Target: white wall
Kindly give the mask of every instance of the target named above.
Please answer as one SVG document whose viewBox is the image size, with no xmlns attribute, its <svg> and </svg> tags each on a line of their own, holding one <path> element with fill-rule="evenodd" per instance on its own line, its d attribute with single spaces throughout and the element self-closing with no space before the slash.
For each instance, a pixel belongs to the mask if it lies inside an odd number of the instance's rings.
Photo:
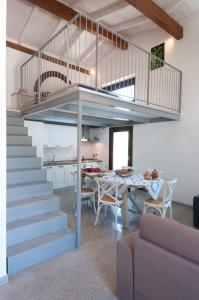
<svg viewBox="0 0 199 300">
<path fill-rule="evenodd" d="M 7 47 L 6 50 L 6 91 L 7 107 L 10 108 L 11 106 L 11 101 L 15 101 L 16 97 L 15 96 L 11 97 L 12 92 L 17 92 L 20 86 L 20 65 L 24 63 L 27 58 L 28 60 L 29 55 L 24 53 Z"/>
<path fill-rule="evenodd" d="M 6 262 L 6 96 L 5 77 L 6 67 L 5 63 L 6 59 L 6 47 L 4 46 L 6 43 L 6 0 L 2 1 L 1 0 L 0 21 L 0 45 L 1 43 L 0 52 L 0 86 L 1 98 L 0 121 L 0 168 L 1 172 L 0 173 L 0 189 L 1 193 L 0 202 L 0 284 L 7 283 Z"/>
<path fill-rule="evenodd" d="M 166 48 L 166 61 L 182 70 L 183 74 L 182 89 L 182 114 L 181 121 L 177 122 L 158 123 L 152 124 L 138 125 L 134 126 L 134 164 L 136 169 L 142 171 L 150 167 L 156 167 L 164 171 L 164 176 L 170 178 L 177 177 L 178 179 L 175 196 L 176 201 L 191 205 L 193 196 L 199 193 L 199 161 L 198 157 L 199 153 L 199 89 L 199 41 L 198 37 L 199 29 L 199 16 L 196 17 L 184 27 L 184 38 L 179 41 L 174 40 L 164 33 L 147 35 L 143 37 L 137 38 L 134 42 L 147 50 L 160 43 L 165 42 Z"/>
</svg>

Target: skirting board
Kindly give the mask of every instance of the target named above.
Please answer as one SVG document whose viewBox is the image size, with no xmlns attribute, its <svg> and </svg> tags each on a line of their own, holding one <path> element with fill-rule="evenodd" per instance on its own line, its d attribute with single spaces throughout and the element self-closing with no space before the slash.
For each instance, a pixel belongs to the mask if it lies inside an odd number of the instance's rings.
<svg viewBox="0 0 199 300">
<path fill-rule="evenodd" d="M 4 284 L 8 283 L 8 275 L 6 275 L 0 278 L 0 285 L 4 285 Z"/>
</svg>

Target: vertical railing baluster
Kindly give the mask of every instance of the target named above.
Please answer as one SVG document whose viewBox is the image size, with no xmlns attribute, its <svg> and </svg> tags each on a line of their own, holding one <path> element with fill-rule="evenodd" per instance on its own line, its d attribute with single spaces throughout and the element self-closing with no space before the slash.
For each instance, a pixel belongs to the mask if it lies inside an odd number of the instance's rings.
<svg viewBox="0 0 199 300">
<path fill-rule="evenodd" d="M 151 104 L 150 103 L 150 81 L 151 65 L 151 55 L 152 54 L 148 53 L 148 63 L 147 78 L 147 105 Z"/>
<path fill-rule="evenodd" d="M 37 98 L 39 103 L 41 99 L 40 91 L 41 77 L 40 79 L 41 75 L 41 58 L 40 54 L 41 55 L 40 51 L 38 51 L 37 56 L 37 75 L 38 81 L 37 94 Z"/>
<path fill-rule="evenodd" d="M 95 64 L 95 88 L 98 89 L 98 53 L 99 37 L 99 25 L 97 22 L 96 27 L 96 54 L 95 61 L 96 59 Z M 101 76 L 102 78 L 102 73 Z"/>
</svg>

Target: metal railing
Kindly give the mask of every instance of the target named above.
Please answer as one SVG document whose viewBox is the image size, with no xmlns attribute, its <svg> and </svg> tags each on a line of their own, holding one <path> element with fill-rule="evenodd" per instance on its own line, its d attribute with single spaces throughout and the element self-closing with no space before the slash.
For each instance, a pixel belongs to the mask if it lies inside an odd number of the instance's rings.
<svg viewBox="0 0 199 300">
<path fill-rule="evenodd" d="M 181 71 L 155 56 L 152 57 L 150 53 L 135 45 L 121 35 L 115 33 L 105 26 L 82 14 L 78 14 L 21 66 L 21 89 L 26 91 L 28 95 L 34 99 L 34 103 L 41 101 L 49 94 L 58 91 L 64 87 L 68 87 L 72 85 L 79 84 L 85 85 L 101 91 L 119 95 L 133 101 L 144 104 L 169 109 L 173 111 L 180 112 L 181 106 Z"/>
</svg>

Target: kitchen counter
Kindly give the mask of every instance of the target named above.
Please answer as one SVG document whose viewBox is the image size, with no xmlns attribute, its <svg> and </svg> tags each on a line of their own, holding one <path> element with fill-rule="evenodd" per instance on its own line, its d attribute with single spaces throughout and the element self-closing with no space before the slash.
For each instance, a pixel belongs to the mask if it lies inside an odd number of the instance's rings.
<svg viewBox="0 0 199 300">
<path fill-rule="evenodd" d="M 43 162 L 43 166 L 51 166 L 64 165 L 77 164 L 77 160 L 64 160 L 62 161 L 54 161 L 56 162 L 50 161 L 45 161 Z M 85 163 L 100 162 L 98 163 L 102 162 L 102 160 L 94 159 L 87 159 L 83 160 L 80 162 Z"/>
</svg>

